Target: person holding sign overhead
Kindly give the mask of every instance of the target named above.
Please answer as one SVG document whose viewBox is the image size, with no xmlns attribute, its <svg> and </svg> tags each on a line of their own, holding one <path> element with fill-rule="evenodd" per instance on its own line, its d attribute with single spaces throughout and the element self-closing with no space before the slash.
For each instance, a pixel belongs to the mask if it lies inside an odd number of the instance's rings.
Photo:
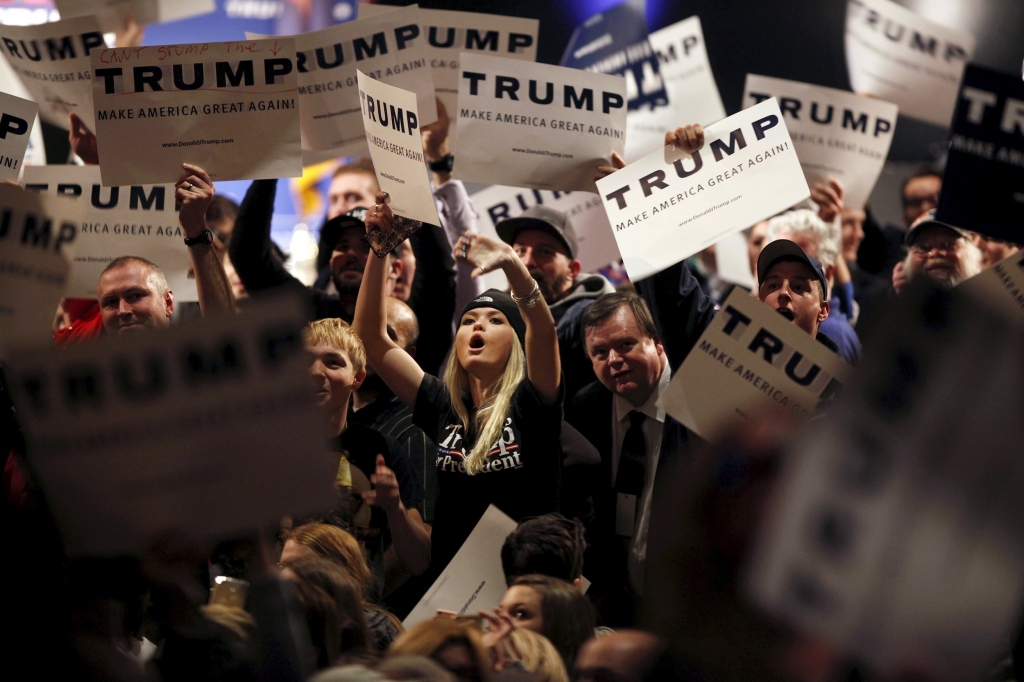
<svg viewBox="0 0 1024 682">
<path fill-rule="evenodd" d="M 126 255 L 112 260 L 100 275 L 97 292 L 104 329 L 109 333 L 130 333 L 137 330 L 168 327 L 174 310 L 174 296 L 162 271 L 153 263 L 143 258 Z M 179 221 L 183 227 L 198 291 L 200 309 L 204 315 L 236 310 L 233 291 L 213 243 L 213 235 L 206 225 L 206 212 L 216 189 L 205 170 L 190 164 L 183 164 L 183 173 L 176 183 L 175 200 L 180 206 Z"/>
<path fill-rule="evenodd" d="M 438 489 L 431 545 L 431 576 L 437 576 L 459 549 L 491 503 L 515 519 L 556 511 L 561 474 L 560 440 L 562 385 L 556 330 L 552 315 L 534 280 L 510 245 L 479 235 L 467 235 L 456 242 L 455 257 L 471 267 L 474 277 L 500 267 L 511 285 L 511 295 L 492 289 L 473 300 L 463 310 L 443 381 L 425 373 L 412 358 L 387 336 L 385 307 L 386 265 L 382 259 L 369 257 L 359 294 L 353 328 L 364 342 L 368 362 L 404 404 L 413 407 L 413 421 L 429 434 L 436 434 Z M 366 218 L 367 229 L 391 230 L 392 214 L 383 192 Z"/>
<path fill-rule="evenodd" d="M 675 373 L 717 312 L 684 261 L 635 283 L 639 295 L 619 293 L 598 297 L 583 318 L 584 344 L 598 380 L 580 390 L 567 413 L 567 421 L 599 449 L 603 473 L 593 493 L 595 518 L 586 531 L 590 546 L 585 562 L 593 585 L 591 592 L 605 622 L 615 627 L 635 624 L 643 590 L 652 507 L 655 502 L 655 477 L 681 455 L 694 436 L 657 405 Z M 821 323 L 828 317 L 827 282 L 822 265 L 793 242 L 779 239 L 763 248 L 757 261 L 758 298 L 836 353 L 837 345 L 818 331 Z M 704 146 L 703 127 L 695 124 L 666 133 L 665 145 L 675 144 L 690 153 Z"/>
</svg>

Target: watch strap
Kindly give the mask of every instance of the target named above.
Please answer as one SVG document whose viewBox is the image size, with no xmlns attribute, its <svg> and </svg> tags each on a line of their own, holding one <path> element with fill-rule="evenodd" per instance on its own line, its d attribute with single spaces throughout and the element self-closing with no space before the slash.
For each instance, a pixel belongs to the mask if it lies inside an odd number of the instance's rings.
<svg viewBox="0 0 1024 682">
<path fill-rule="evenodd" d="M 212 231 L 208 229 L 206 229 L 198 236 L 194 238 L 184 238 L 184 243 L 189 247 L 201 244 L 212 244 L 214 237 Z"/>
<path fill-rule="evenodd" d="M 431 171 L 439 173 L 449 173 L 452 171 L 454 164 L 454 155 L 450 153 L 434 161 L 429 162 L 428 166 Z"/>
</svg>

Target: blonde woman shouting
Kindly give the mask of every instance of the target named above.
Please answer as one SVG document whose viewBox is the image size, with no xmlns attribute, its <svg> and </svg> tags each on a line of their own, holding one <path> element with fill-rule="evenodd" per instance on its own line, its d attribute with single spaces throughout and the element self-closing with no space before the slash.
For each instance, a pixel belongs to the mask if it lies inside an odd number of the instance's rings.
<svg viewBox="0 0 1024 682">
<path fill-rule="evenodd" d="M 368 259 L 352 325 L 364 342 L 369 363 L 403 403 L 413 408 L 413 421 L 438 443 L 437 463 L 438 491 L 432 535 L 431 572 L 435 576 L 448 564 L 491 503 L 516 520 L 557 510 L 561 471 L 560 438 L 562 385 L 555 323 L 536 283 L 509 244 L 472 234 L 461 237 L 455 246 L 455 259 L 472 268 L 472 277 L 501 268 L 511 285 L 511 295 L 491 288 L 467 304 L 461 315 L 453 347 L 442 380 L 427 374 L 386 334 L 385 289 L 387 270 L 385 261 L 374 257 Z M 366 229 L 390 230 L 393 215 L 383 193 L 377 195 L 377 205 L 366 214 Z"/>
</svg>

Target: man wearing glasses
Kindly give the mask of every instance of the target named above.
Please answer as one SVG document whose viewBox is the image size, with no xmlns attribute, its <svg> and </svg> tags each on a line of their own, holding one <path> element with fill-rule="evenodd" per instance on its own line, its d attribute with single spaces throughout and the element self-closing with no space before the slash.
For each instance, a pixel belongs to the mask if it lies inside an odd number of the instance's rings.
<svg viewBox="0 0 1024 682">
<path fill-rule="evenodd" d="M 923 274 L 941 287 L 951 288 L 982 271 L 982 253 L 972 240 L 969 231 L 935 220 L 935 209 L 928 211 L 914 222 L 907 233 L 905 242 L 909 252 L 903 264 L 907 279 Z M 898 294 L 902 283 L 894 280 L 894 285 Z"/>
</svg>

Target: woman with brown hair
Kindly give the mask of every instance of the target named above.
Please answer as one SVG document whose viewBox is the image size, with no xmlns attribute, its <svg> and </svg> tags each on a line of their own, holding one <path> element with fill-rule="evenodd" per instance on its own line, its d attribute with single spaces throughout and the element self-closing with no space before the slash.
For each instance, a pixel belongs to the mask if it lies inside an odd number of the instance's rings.
<svg viewBox="0 0 1024 682">
<path fill-rule="evenodd" d="M 508 613 L 516 627 L 529 629 L 545 636 L 559 652 L 567 670 L 571 672 L 578 652 L 584 642 L 595 636 L 596 616 L 590 601 L 575 587 L 559 579 L 535 574 L 519 577 L 513 580 L 498 609 Z"/>
<path fill-rule="evenodd" d="M 340 659 L 349 662 L 363 662 L 369 653 L 367 627 L 363 617 L 362 600 L 355 582 L 334 564 L 321 558 L 306 557 L 293 559 L 282 570 L 282 576 L 294 583 L 306 619 L 314 654 L 317 669 L 322 669 L 338 664 Z"/>
<path fill-rule="evenodd" d="M 286 537 L 280 560 L 280 565 L 287 566 L 293 561 L 308 557 L 318 557 L 329 561 L 347 574 L 358 585 L 365 620 L 371 632 L 373 645 L 376 651 L 384 652 L 403 630 L 401 623 L 393 614 L 369 600 L 373 584 L 373 578 L 358 542 L 351 534 L 335 526 L 318 523 L 309 523 L 293 529 Z"/>
</svg>

